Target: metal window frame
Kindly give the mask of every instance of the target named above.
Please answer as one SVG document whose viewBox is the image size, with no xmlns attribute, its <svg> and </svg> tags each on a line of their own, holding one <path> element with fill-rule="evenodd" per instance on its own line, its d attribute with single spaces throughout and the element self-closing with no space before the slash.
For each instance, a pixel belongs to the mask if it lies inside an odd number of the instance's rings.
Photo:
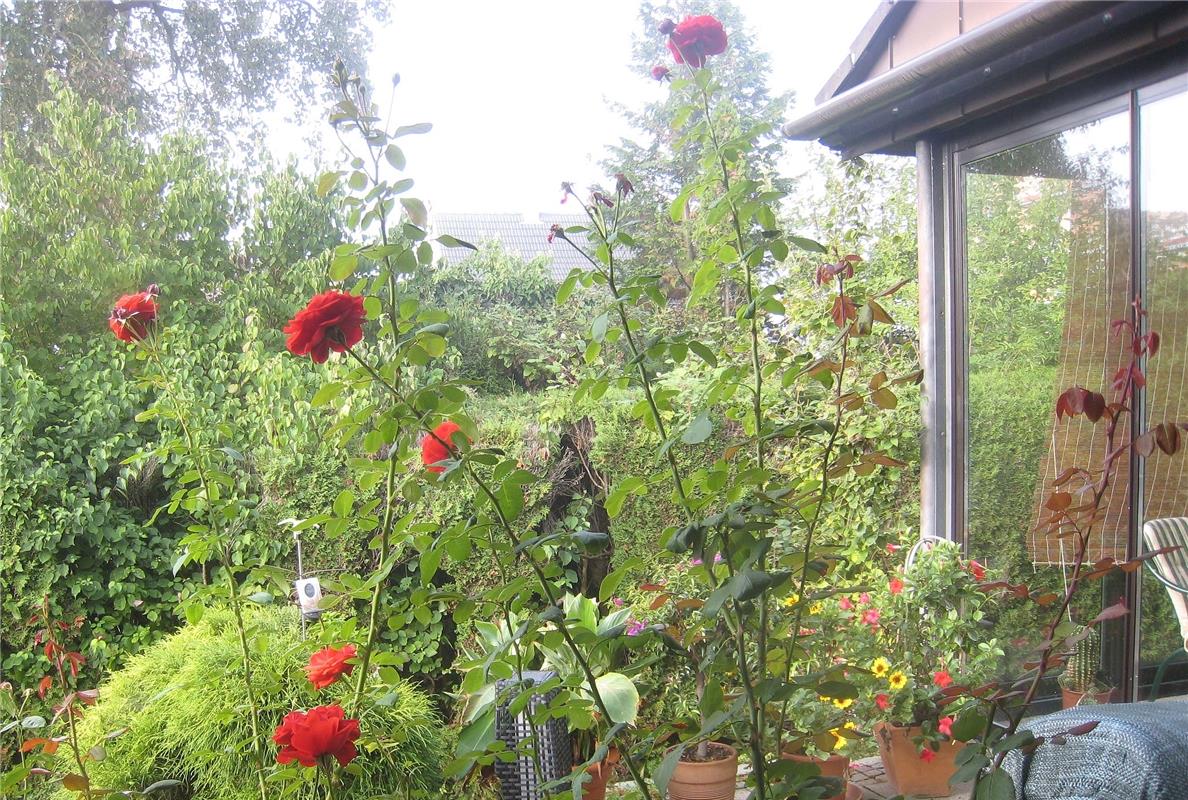
<svg viewBox="0 0 1188 800">
<path fill-rule="evenodd" d="M 1145 254 L 1142 250 L 1140 105 L 1188 87 L 1188 58 L 1182 54 L 1169 60 L 1123 69 L 1111 78 L 1069 88 L 1024 105 L 1008 114 L 917 142 L 918 222 L 921 357 L 925 375 L 922 393 L 921 533 L 953 539 L 968 553 L 968 304 L 964 167 L 971 162 L 1116 113 L 1128 113 L 1130 126 L 1131 290 L 1146 287 Z M 1124 617 L 1120 667 L 1123 698 L 1137 699 L 1141 659 L 1139 643 L 1141 570 L 1126 574 L 1124 594 L 1133 613 Z M 1131 453 L 1129 557 L 1141 552 L 1142 469 Z M 1144 392 L 1136 400 L 1136 424 L 1131 426 L 1132 439 L 1142 433 L 1145 423 Z"/>
</svg>

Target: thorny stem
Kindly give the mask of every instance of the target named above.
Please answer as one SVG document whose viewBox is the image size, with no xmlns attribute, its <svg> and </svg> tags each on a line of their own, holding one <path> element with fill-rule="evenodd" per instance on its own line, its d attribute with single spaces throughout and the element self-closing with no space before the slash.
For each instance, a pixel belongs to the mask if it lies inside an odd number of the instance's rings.
<svg viewBox="0 0 1188 800">
<path fill-rule="evenodd" d="M 228 584 L 229 597 L 235 619 L 244 671 L 244 680 L 250 715 L 249 720 L 251 730 L 257 782 L 261 800 L 267 800 L 259 725 L 259 709 L 252 678 L 251 654 L 242 612 L 239 584 L 235 576 L 230 541 L 221 537 L 218 516 L 213 509 L 209 481 L 206 473 L 205 462 L 193 432 L 187 423 L 185 413 L 171 378 L 162 361 L 156 343 L 141 339 L 141 344 L 155 363 L 163 381 L 165 391 L 174 407 L 176 417 L 182 429 L 188 450 L 198 476 L 199 484 L 207 509 L 207 524 L 216 538 L 221 540 L 221 553 Z"/>
<path fill-rule="evenodd" d="M 71 750 L 86 787 L 86 796 L 90 798 L 91 790 L 89 778 L 78 741 L 78 736 L 74 716 L 73 699 L 71 695 L 70 686 L 67 682 L 62 664 L 63 658 L 60 647 L 57 643 L 54 632 L 54 623 L 50 616 L 49 599 L 47 595 L 43 600 L 43 620 L 46 632 L 46 640 L 53 645 L 53 661 L 64 696 L 63 706 L 67 719 Z"/>
<path fill-rule="evenodd" d="M 1072 575 L 1065 589 L 1060 606 L 1045 629 L 1045 642 L 1037 666 L 1016 714 L 1007 713 L 1010 722 L 1003 738 L 1009 737 L 1016 732 L 1038 691 L 1041 682 L 1051 665 L 1052 654 L 1056 646 L 1055 631 L 1069 610 L 1074 596 L 1079 587 L 1097 510 L 1110 486 L 1116 463 L 1122 451 L 1115 447 L 1118 423 L 1122 412 L 1132 413 L 1129 404 L 1134 387 L 1133 367 L 1138 358 L 1134 355 L 1120 394 L 1121 409 L 1116 413 L 1111 413 L 1106 432 L 1106 455 L 1101 477 L 1094 487 L 1089 509 L 1089 524 L 1083 532 L 1065 511 L 1065 516 L 1074 526 L 1078 533 L 1078 545 Z M 995 755 L 990 771 L 995 771 L 1000 768 L 1009 751 L 1003 751 Z M 975 787 L 986 774 L 980 772 L 975 779 Z"/>
</svg>

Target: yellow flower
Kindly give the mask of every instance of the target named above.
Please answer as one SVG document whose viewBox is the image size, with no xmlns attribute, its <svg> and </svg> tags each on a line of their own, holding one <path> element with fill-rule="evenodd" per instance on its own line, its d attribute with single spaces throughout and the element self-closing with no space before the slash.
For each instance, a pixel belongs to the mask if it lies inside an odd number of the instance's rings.
<svg viewBox="0 0 1188 800">
<path fill-rule="evenodd" d="M 842 728 L 835 728 L 829 732 L 836 738 L 833 746 L 833 750 L 839 750 L 849 743 L 849 739 L 841 735 L 840 732 Z M 856 729 L 856 724 L 851 721 L 847 721 L 843 727 L 845 729 Z"/>
<path fill-rule="evenodd" d="M 880 678 L 885 677 L 891 669 L 891 664 L 886 658 L 880 657 L 873 661 L 870 668 L 873 675 Z"/>
<path fill-rule="evenodd" d="M 799 602 L 799 597 L 796 593 L 792 593 L 783 600 L 783 605 L 788 608 L 792 608 L 796 606 Z"/>
<path fill-rule="evenodd" d="M 853 702 L 853 698 L 832 698 L 832 704 L 837 708 L 843 710 L 849 707 Z"/>
<path fill-rule="evenodd" d="M 817 615 L 823 612 L 823 605 L 820 601 L 812 605 L 809 610 L 810 614 Z"/>
<path fill-rule="evenodd" d="M 901 671 L 897 670 L 889 675 L 887 679 L 889 687 L 893 690 L 897 691 L 900 690 L 906 686 L 907 680 L 907 676 Z"/>
</svg>

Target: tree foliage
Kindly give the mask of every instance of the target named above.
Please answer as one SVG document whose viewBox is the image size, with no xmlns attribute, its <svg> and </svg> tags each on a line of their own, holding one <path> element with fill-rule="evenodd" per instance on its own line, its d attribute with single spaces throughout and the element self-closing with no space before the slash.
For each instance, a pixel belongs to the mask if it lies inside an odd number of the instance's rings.
<svg viewBox="0 0 1188 800">
<path fill-rule="evenodd" d="M 368 15 L 385 19 L 388 6 L 377 0 L 251 1 L 189 0 L 17 0 L 0 8 L 0 45 L 5 53 L 0 90 L 6 100 L 0 108 L 0 131 L 22 134 L 21 142 L 34 142 L 46 133 L 45 122 L 37 113 L 39 104 L 55 96 L 54 77 L 86 100 L 94 100 L 105 115 L 119 116 L 134 110 L 139 130 L 160 131 L 181 123 L 222 139 L 258 123 L 258 112 L 271 109 L 278 98 L 287 97 L 300 109 L 311 107 L 310 98 L 326 98 L 328 87 L 321 78 L 336 55 L 362 73 L 369 39 L 365 24 Z"/>
</svg>

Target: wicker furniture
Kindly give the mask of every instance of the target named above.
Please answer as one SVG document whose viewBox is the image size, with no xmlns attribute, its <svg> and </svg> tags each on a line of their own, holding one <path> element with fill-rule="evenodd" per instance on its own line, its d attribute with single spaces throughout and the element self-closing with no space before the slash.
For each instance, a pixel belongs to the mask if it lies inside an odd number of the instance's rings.
<svg viewBox="0 0 1188 800">
<path fill-rule="evenodd" d="M 1146 564 L 1154 578 L 1166 588 L 1173 608 L 1178 619 L 1184 651 L 1188 651 L 1188 517 L 1151 519 L 1143 525 L 1144 540 L 1149 552 L 1169 547 L 1180 548 L 1174 551 L 1155 556 L 1147 560 Z M 1164 659 L 1156 671 L 1149 699 L 1153 700 L 1157 697 L 1167 667 L 1172 660 L 1184 653 L 1177 649 Z M 1188 798 L 1188 788 L 1184 794 Z"/>
</svg>

